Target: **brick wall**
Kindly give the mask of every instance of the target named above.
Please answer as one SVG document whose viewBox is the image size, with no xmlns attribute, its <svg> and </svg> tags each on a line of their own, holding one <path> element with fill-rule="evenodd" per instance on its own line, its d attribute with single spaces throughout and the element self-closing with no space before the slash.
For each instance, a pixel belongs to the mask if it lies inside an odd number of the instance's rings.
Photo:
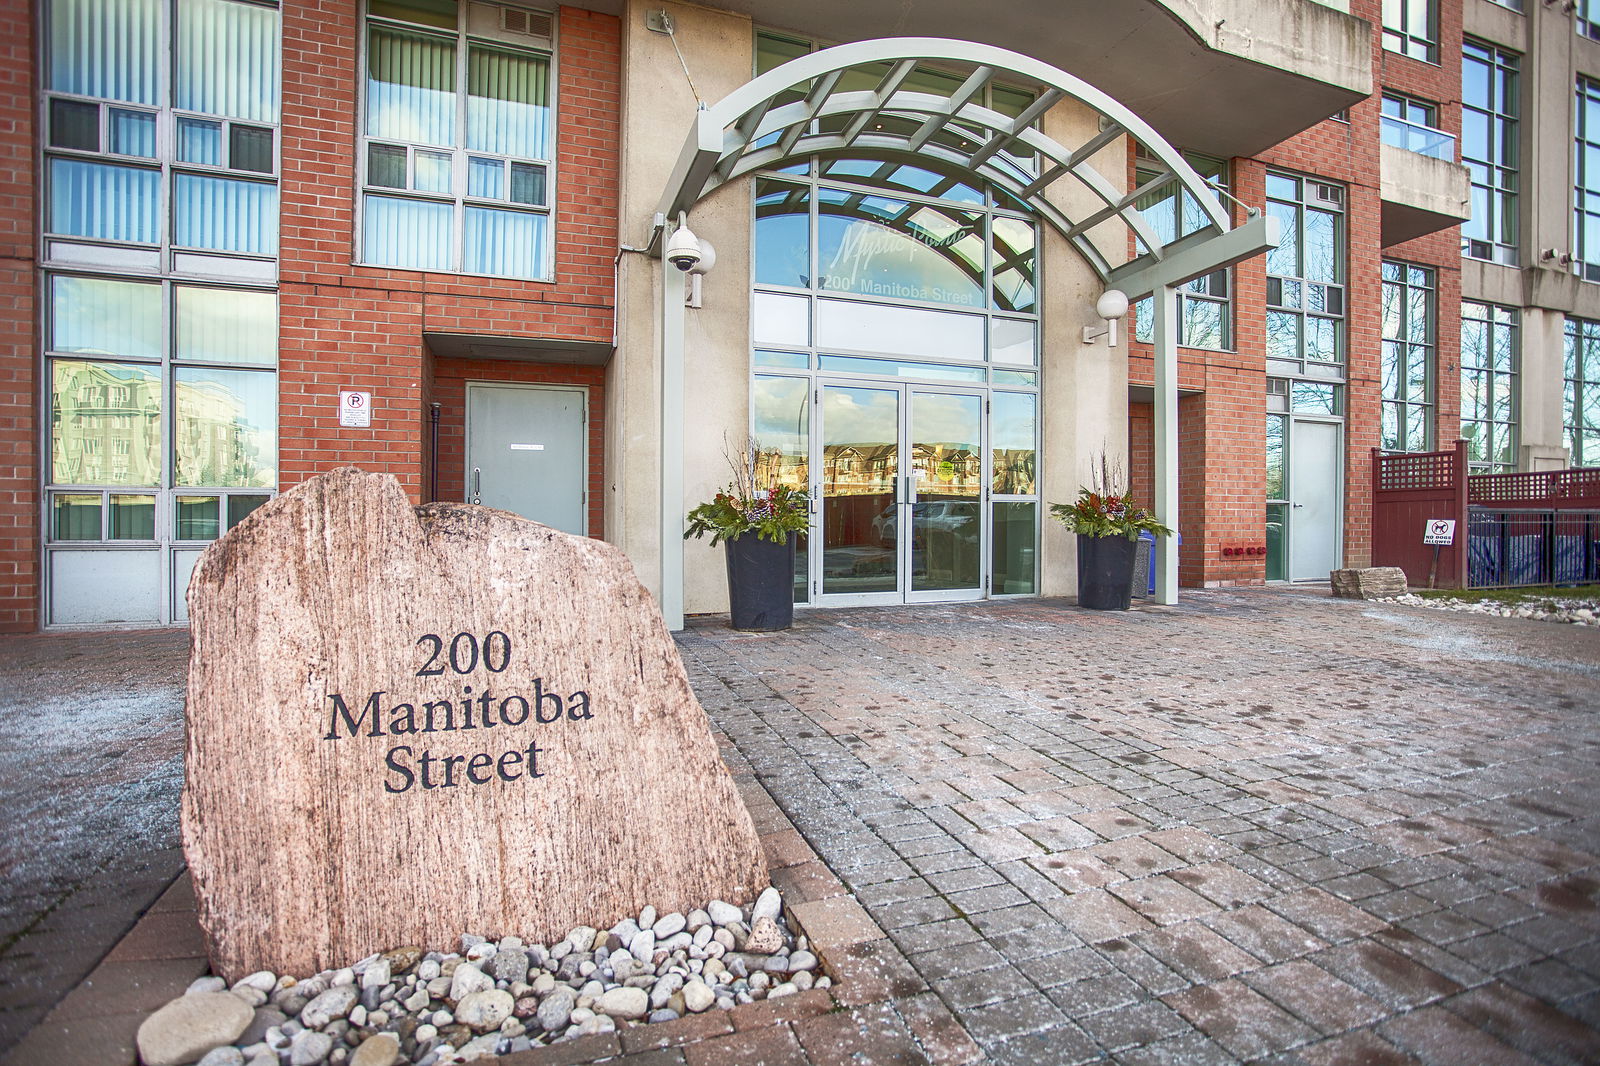
<svg viewBox="0 0 1600 1066">
<path fill-rule="evenodd" d="M 39 390 L 36 347 L 35 213 L 33 142 L 35 121 L 32 5 L 22 0 L 7 0 L 0 8 L 0 632 L 28 632 L 37 628 L 39 588 Z"/>
<path fill-rule="evenodd" d="M 538 282 L 369 267 L 355 264 L 358 13 L 346 0 L 301 0 L 284 10 L 283 246 L 281 256 L 281 488 L 349 462 L 395 474 L 414 500 L 429 494 L 452 496 L 449 477 L 460 477 L 460 455 L 442 466 L 438 490 L 427 484 L 429 402 L 440 401 L 459 415 L 461 403 L 449 404 L 451 387 L 460 393 L 459 368 L 434 367 L 423 332 L 609 342 L 613 327 L 620 74 L 620 24 L 615 17 L 567 8 L 559 9 L 555 70 L 557 95 L 554 282 Z M 371 429 L 339 428 L 337 398 L 340 387 L 374 392 L 374 417 Z M 550 381 L 551 368 L 498 361 L 471 364 L 475 380 Z M 575 385 L 598 380 L 583 367 L 556 376 Z M 598 477 L 605 464 L 595 435 L 590 465 Z"/>
</svg>

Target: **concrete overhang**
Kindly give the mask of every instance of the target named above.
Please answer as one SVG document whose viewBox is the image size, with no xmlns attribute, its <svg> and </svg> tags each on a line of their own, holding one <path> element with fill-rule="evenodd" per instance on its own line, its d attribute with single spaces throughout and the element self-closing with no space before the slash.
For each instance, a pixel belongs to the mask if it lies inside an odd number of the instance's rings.
<svg viewBox="0 0 1600 1066">
<path fill-rule="evenodd" d="M 571 365 L 604 366 L 610 358 L 614 348 L 609 342 L 586 341 L 555 338 L 542 338 L 433 332 L 425 330 L 423 337 L 430 351 L 437 357 Z"/>
<path fill-rule="evenodd" d="M 1470 218 L 1470 177 L 1465 166 L 1386 144 L 1381 146 L 1381 244 L 1388 247 L 1465 222 Z"/>
<path fill-rule="evenodd" d="M 796 32 L 831 44 L 907 35 L 953 38 L 995 45 L 1039 59 L 1096 85 L 1138 114 L 1172 144 L 1221 158 L 1256 154 L 1367 97 L 1373 89 L 1371 24 L 1323 3 L 1299 0 L 1016 0 L 974 8 L 967 0 L 905 0 L 893 8 L 854 0 L 713 0 L 712 6 L 748 15 L 758 26 Z"/>
</svg>

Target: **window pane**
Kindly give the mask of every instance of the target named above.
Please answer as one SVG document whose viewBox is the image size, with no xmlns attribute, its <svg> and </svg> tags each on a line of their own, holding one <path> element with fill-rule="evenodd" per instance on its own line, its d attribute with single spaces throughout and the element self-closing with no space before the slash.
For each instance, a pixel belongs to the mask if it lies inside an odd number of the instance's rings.
<svg viewBox="0 0 1600 1066">
<path fill-rule="evenodd" d="M 1020 366 L 1032 366 L 1036 364 L 1036 323 L 1030 320 L 1016 320 L 993 318 L 991 322 L 990 357 L 993 363 Z"/>
<path fill-rule="evenodd" d="M 803 186 L 760 178 L 755 186 L 755 279 L 757 284 L 810 288 L 810 280 L 809 189 Z"/>
<path fill-rule="evenodd" d="M 57 234 L 151 244 L 158 240 L 160 171 L 66 159 L 49 160 L 50 181 L 50 231 Z"/>
<path fill-rule="evenodd" d="M 231 529 L 256 509 L 265 503 L 270 497 L 266 495 L 236 495 L 227 497 L 227 527 Z"/>
<path fill-rule="evenodd" d="M 151 495 L 131 495 L 113 494 L 110 498 L 109 516 L 110 520 L 109 539 L 118 540 L 154 540 L 155 497 Z"/>
<path fill-rule="evenodd" d="M 452 157 L 447 153 L 424 151 L 419 150 L 415 153 L 414 168 L 414 188 L 420 192 L 448 194 L 452 191 Z"/>
<path fill-rule="evenodd" d="M 1189 297 L 1185 297 L 1181 302 L 1183 314 L 1182 328 L 1182 342 L 1185 346 L 1218 350 L 1226 348 L 1225 323 L 1226 304 L 1214 301 Z"/>
<path fill-rule="evenodd" d="M 102 498 L 99 493 L 78 495 L 57 494 L 52 497 L 52 528 L 51 535 L 53 540 L 92 541 L 101 539 L 101 510 Z"/>
<path fill-rule="evenodd" d="M 548 158 L 548 63 L 544 58 L 473 46 L 468 59 L 468 90 L 467 148 L 473 150 L 540 159 Z"/>
<path fill-rule="evenodd" d="M 276 376 L 273 372 L 226 370 L 180 367 L 174 371 L 175 414 L 174 437 L 175 484 L 189 486 L 274 488 L 276 483 Z"/>
<path fill-rule="evenodd" d="M 1035 308 L 1034 264 L 1036 235 L 1034 226 L 1026 221 L 1004 217 L 997 217 L 993 219 L 994 245 L 993 267 L 994 275 L 994 306 L 1002 310 L 1031 311 Z"/>
<path fill-rule="evenodd" d="M 159 31 L 162 0 L 53 0 L 49 5 L 49 88 L 55 91 L 155 105 L 160 67 Z"/>
<path fill-rule="evenodd" d="M 465 211 L 465 236 L 463 270 L 467 272 L 533 279 L 546 278 L 545 252 L 547 216 L 540 214 L 468 206 Z"/>
<path fill-rule="evenodd" d="M 179 174 L 174 178 L 174 243 L 181 246 L 269 256 L 278 254 L 278 191 L 276 185 L 219 177 Z"/>
<path fill-rule="evenodd" d="M 504 199 L 504 177 L 505 163 L 501 160 L 473 156 L 468 159 L 468 196 L 495 199 Z"/>
<path fill-rule="evenodd" d="M 156 120 L 154 113 L 116 108 L 111 108 L 109 114 L 109 151 L 118 154 L 148 158 L 155 158 Z"/>
<path fill-rule="evenodd" d="M 993 506 L 993 548 L 992 555 L 994 594 L 1030 594 L 1036 591 L 1034 574 L 1037 545 L 1037 504 L 1032 502 L 995 502 Z"/>
<path fill-rule="evenodd" d="M 49 144 L 54 147 L 94 151 L 99 149 L 99 109 L 96 105 L 60 99 L 52 99 L 50 103 L 50 125 Z"/>
<path fill-rule="evenodd" d="M 457 0 L 371 0 L 370 9 L 372 14 L 395 19 L 448 29 L 456 27 L 458 10 Z"/>
<path fill-rule="evenodd" d="M 1286 359 L 1298 359 L 1300 355 L 1299 345 L 1302 317 L 1296 314 L 1279 312 L 1267 312 L 1267 354 L 1269 358 Z"/>
<path fill-rule="evenodd" d="M 175 106 L 181 109 L 263 122 L 278 121 L 277 10 L 270 8 L 224 0 L 180 0 L 177 6 L 177 30 L 174 45 L 175 79 L 173 89 Z"/>
<path fill-rule="evenodd" d="M 178 158 L 183 162 L 205 165 L 220 166 L 222 162 L 221 135 L 221 123 L 217 121 L 179 117 L 177 124 Z"/>
<path fill-rule="evenodd" d="M 1032 495 L 1037 492 L 1036 469 L 1037 397 L 1032 394 L 995 392 L 991 400 L 991 438 L 992 492 L 996 494 Z"/>
<path fill-rule="evenodd" d="M 368 150 L 367 184 L 375 186 L 402 189 L 406 188 L 407 151 L 404 147 L 375 144 L 370 144 Z"/>
<path fill-rule="evenodd" d="M 274 364 L 277 356 L 277 296 L 271 292 L 181 286 L 176 289 L 177 319 L 176 359 L 186 361 Z"/>
<path fill-rule="evenodd" d="M 160 377 L 154 368 L 133 364 L 58 360 L 52 362 L 51 434 L 51 481 L 61 484 L 159 485 L 161 472 L 161 400 Z"/>
<path fill-rule="evenodd" d="M 405 142 L 449 146 L 455 144 L 455 44 L 450 40 L 373 25 L 369 35 L 367 99 L 367 133 L 371 136 Z"/>
<path fill-rule="evenodd" d="M 511 163 L 510 168 L 511 181 L 509 199 L 513 202 L 538 206 L 546 204 L 546 169 L 542 166 L 518 163 Z"/>
<path fill-rule="evenodd" d="M 805 353 L 785 352 L 757 349 L 754 354 L 754 362 L 756 366 L 806 369 L 810 364 L 809 356 Z"/>
<path fill-rule="evenodd" d="M 1268 415 L 1266 421 L 1266 497 L 1270 500 L 1285 499 L 1285 436 L 1287 419 L 1281 415 Z"/>
<path fill-rule="evenodd" d="M 984 265 L 983 216 L 964 211 L 824 188 L 818 190 L 821 213 L 819 220 L 819 269 L 822 285 L 827 290 L 967 306 L 982 306 Z"/>
<path fill-rule="evenodd" d="M 51 279 L 51 322 L 49 346 L 54 351 L 158 359 L 163 354 L 162 299 L 159 285 L 83 277 L 57 276 Z"/>
<path fill-rule="evenodd" d="M 214 496 L 178 496 L 175 501 L 175 540 L 213 540 L 219 535 L 218 521 L 219 499 Z"/>
<path fill-rule="evenodd" d="M 230 131 L 230 146 L 229 165 L 235 169 L 269 173 L 273 172 L 273 132 L 269 129 L 239 125 L 233 125 Z"/>
</svg>

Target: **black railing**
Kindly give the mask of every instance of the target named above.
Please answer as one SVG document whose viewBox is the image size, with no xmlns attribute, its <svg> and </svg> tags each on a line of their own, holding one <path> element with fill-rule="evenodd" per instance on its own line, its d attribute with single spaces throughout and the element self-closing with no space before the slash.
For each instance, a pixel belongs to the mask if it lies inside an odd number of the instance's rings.
<svg viewBox="0 0 1600 1066">
<path fill-rule="evenodd" d="M 1600 510 L 1506 510 L 1471 507 L 1468 518 L 1468 587 L 1476 588 L 1600 583 Z"/>
</svg>

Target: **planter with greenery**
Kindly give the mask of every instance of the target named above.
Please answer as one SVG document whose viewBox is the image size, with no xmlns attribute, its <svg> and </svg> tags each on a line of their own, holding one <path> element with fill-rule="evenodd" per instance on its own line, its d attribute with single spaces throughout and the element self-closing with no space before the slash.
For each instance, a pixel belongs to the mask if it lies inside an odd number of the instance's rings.
<svg viewBox="0 0 1600 1066">
<path fill-rule="evenodd" d="M 710 536 L 712 545 L 724 543 L 729 589 L 731 627 L 738 630 L 769 631 L 787 629 L 792 624 L 794 568 L 797 536 L 808 528 L 809 516 L 808 496 L 802 491 L 784 485 L 757 488 L 752 461 L 734 462 L 735 481 L 689 512 L 685 538 Z M 747 457 L 757 454 L 753 446 L 745 452 Z"/>
<path fill-rule="evenodd" d="M 1135 559 L 1141 533 L 1170 536 L 1173 531 L 1160 523 L 1152 512 L 1130 501 L 1120 468 L 1113 466 L 1102 454 L 1090 486 L 1081 488 L 1074 504 L 1053 504 L 1050 513 L 1078 535 L 1078 606 L 1094 609 L 1125 610 L 1130 607 Z"/>
</svg>

